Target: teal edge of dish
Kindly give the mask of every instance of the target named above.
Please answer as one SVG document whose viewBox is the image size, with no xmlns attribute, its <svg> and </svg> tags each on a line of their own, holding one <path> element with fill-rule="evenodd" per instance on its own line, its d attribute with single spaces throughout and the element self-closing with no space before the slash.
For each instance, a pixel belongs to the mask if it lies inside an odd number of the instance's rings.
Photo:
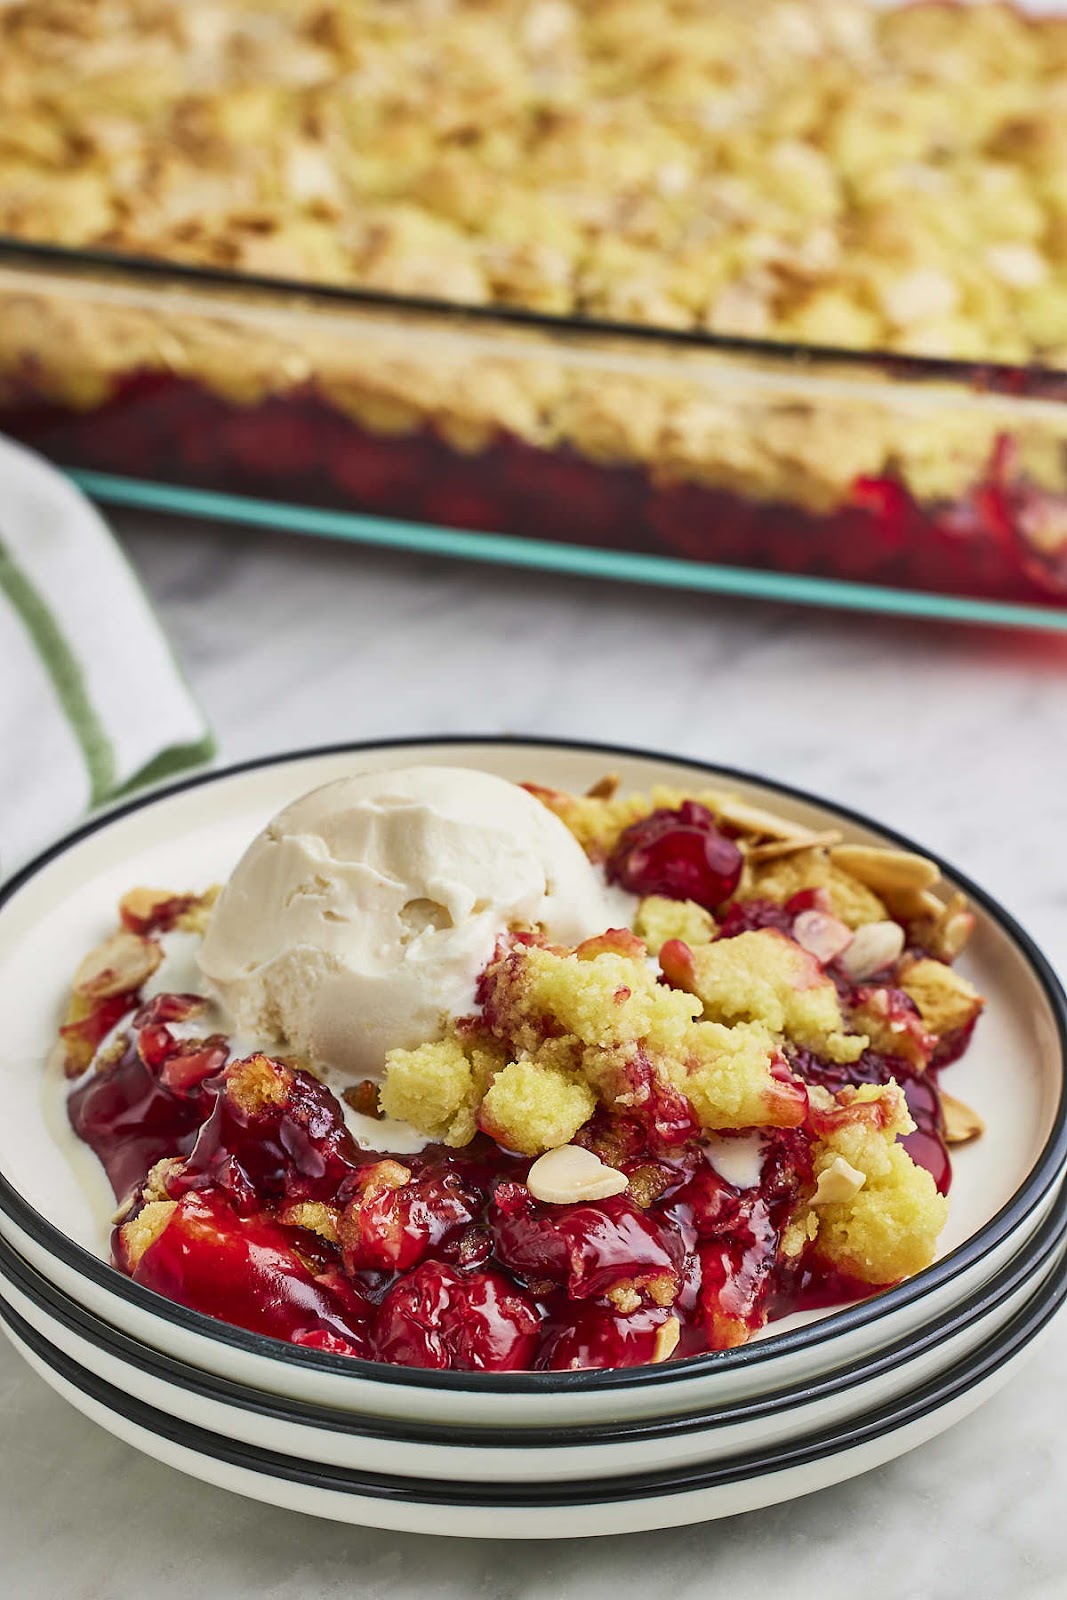
<svg viewBox="0 0 1067 1600">
<path fill-rule="evenodd" d="M 289 504 L 215 491 L 140 480 L 88 470 L 67 469 L 70 477 L 92 497 L 105 503 L 238 522 L 285 532 L 335 538 L 414 552 L 714 593 L 954 621 L 1067 631 L 1067 609 L 973 599 L 791 574 L 692 563 L 668 557 L 593 549 L 504 535 L 452 529 L 351 512 Z"/>
</svg>

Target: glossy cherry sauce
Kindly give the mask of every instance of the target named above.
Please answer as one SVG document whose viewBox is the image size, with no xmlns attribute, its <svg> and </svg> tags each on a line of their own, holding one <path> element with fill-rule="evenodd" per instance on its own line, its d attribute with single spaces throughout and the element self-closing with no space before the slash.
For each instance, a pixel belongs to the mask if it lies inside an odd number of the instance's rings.
<svg viewBox="0 0 1067 1600">
<path fill-rule="evenodd" d="M 594 1147 L 606 1139 L 631 1180 L 631 1194 L 568 1208 L 540 1205 L 523 1186 L 529 1160 L 513 1156 L 482 1135 L 462 1151 L 433 1145 L 416 1156 L 368 1152 L 354 1145 L 336 1098 L 309 1074 L 289 1069 L 285 1102 L 248 1114 L 226 1090 L 235 1067 L 217 1067 L 218 1040 L 199 1045 L 167 1037 L 166 1024 L 147 1020 L 117 1063 L 84 1079 L 69 1099 L 72 1125 L 101 1159 L 120 1199 L 134 1193 L 160 1155 L 185 1158 L 166 1188 L 179 1210 L 132 1268 L 134 1279 L 185 1305 L 240 1326 L 304 1345 L 416 1366 L 493 1370 L 629 1365 L 653 1359 L 658 1331 L 671 1315 L 682 1323 L 678 1353 L 686 1355 L 743 1342 L 773 1310 L 871 1293 L 870 1289 L 809 1268 L 790 1283 L 777 1266 L 778 1243 L 798 1184 L 811 1181 L 810 1144 L 802 1129 L 768 1135 L 759 1186 L 740 1190 L 716 1173 L 698 1146 L 652 1155 L 644 1131 L 598 1114 L 579 1136 Z M 340 1219 L 335 1241 L 285 1217 L 291 1206 L 327 1204 Z M 115 1262 L 131 1271 L 117 1228 Z M 215 1063 L 216 1071 L 200 1077 L 195 1068 Z"/>
<path fill-rule="evenodd" d="M 1067 592 L 1067 540 L 1048 553 L 1029 537 L 1028 529 L 1067 521 L 1066 499 L 1027 481 L 1011 436 L 1001 436 L 971 490 L 950 503 L 922 504 L 893 476 L 858 476 L 841 504 L 824 514 L 697 483 L 664 484 L 652 469 L 596 463 L 565 446 L 550 451 L 501 432 L 478 455 L 463 455 L 433 425 L 399 438 L 376 435 L 342 414 L 310 384 L 251 405 L 231 403 L 189 378 L 166 372 L 134 371 L 119 377 L 94 410 L 65 406 L 46 391 L 31 360 L 20 372 L 6 374 L 0 421 L 4 430 L 65 465 L 242 495 L 444 525 L 459 529 L 727 565 L 1001 600 L 1063 605 Z"/>
</svg>

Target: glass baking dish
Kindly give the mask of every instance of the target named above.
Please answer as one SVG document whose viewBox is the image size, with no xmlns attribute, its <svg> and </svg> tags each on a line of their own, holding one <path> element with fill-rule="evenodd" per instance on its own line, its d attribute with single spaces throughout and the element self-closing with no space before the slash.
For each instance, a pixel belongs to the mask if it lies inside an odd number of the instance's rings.
<svg viewBox="0 0 1067 1600">
<path fill-rule="evenodd" d="M 228 272 L 0 241 L 0 429 L 48 454 L 101 498 L 410 548 L 699 588 L 1037 626 L 1067 627 L 1067 374 L 1048 370 L 859 353 L 615 324 L 234 276 Z"/>
</svg>

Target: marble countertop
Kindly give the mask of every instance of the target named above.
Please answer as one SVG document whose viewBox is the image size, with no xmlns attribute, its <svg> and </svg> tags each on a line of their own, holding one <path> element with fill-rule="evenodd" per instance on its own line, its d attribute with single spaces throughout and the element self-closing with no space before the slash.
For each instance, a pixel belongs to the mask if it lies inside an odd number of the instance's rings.
<svg viewBox="0 0 1067 1600">
<path fill-rule="evenodd" d="M 222 760 L 353 738 L 456 731 L 560 735 L 650 746 L 745 767 L 811 787 L 914 833 L 998 894 L 1067 972 L 1067 639 L 847 616 L 396 556 L 303 540 L 129 516 L 114 519 L 219 737 Z M 837 1600 L 1053 1600 L 1067 1595 L 1067 1449 L 1067 1318 L 1062 1318 L 1022 1372 L 979 1413 L 909 1456 L 832 1491 L 728 1521 L 620 1540 L 534 1544 L 435 1540 L 331 1525 L 215 1491 L 139 1455 L 72 1411 L 4 1345 L 0 1350 L 0 1555 L 4 1593 L 21 1600 L 182 1600 L 201 1594 L 223 1600 L 604 1600 L 619 1594 Z"/>
</svg>

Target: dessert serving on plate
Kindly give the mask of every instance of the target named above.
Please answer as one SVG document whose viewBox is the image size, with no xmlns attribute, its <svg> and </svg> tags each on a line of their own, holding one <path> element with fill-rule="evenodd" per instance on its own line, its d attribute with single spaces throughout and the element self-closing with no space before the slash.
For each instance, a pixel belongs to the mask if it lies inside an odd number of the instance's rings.
<svg viewBox="0 0 1067 1600">
<path fill-rule="evenodd" d="M 947 1213 L 951 1144 L 980 1134 L 980 1118 L 938 1088 L 939 1069 L 965 1051 L 983 1000 L 952 965 L 973 925 L 963 898 L 939 896 L 935 864 L 906 850 L 845 843 L 714 789 L 620 793 L 610 777 L 582 796 L 460 768 L 423 766 L 340 778 L 287 807 L 254 840 L 221 893 L 133 887 L 121 898 L 119 929 L 81 962 L 59 1038 L 72 1127 L 103 1163 L 117 1198 L 113 1264 L 145 1287 L 211 1316 L 309 1348 L 413 1367 L 499 1371 L 633 1366 L 737 1346 L 783 1315 L 866 1297 L 929 1266 Z"/>
<path fill-rule="evenodd" d="M 287 0 L 266 10 L 250 0 L 24 0 L 0 8 L 0 236 L 58 248 L 41 261 L 7 248 L 0 263 L 0 421 L 68 466 L 539 539 L 1002 599 L 1062 599 L 1067 588 L 1067 312 L 1067 235 L 1063 133 L 1067 20 L 997 3 L 875 6 L 864 0 L 763 0 L 758 39 L 743 0 L 482 0 Z M 254 291 L 251 276 L 356 295 Z M 475 320 L 426 309 L 425 300 L 481 311 Z M 124 271 L 80 256 L 86 248 L 126 259 Z M 758 342 L 743 351 L 706 336 Z"/>
</svg>

